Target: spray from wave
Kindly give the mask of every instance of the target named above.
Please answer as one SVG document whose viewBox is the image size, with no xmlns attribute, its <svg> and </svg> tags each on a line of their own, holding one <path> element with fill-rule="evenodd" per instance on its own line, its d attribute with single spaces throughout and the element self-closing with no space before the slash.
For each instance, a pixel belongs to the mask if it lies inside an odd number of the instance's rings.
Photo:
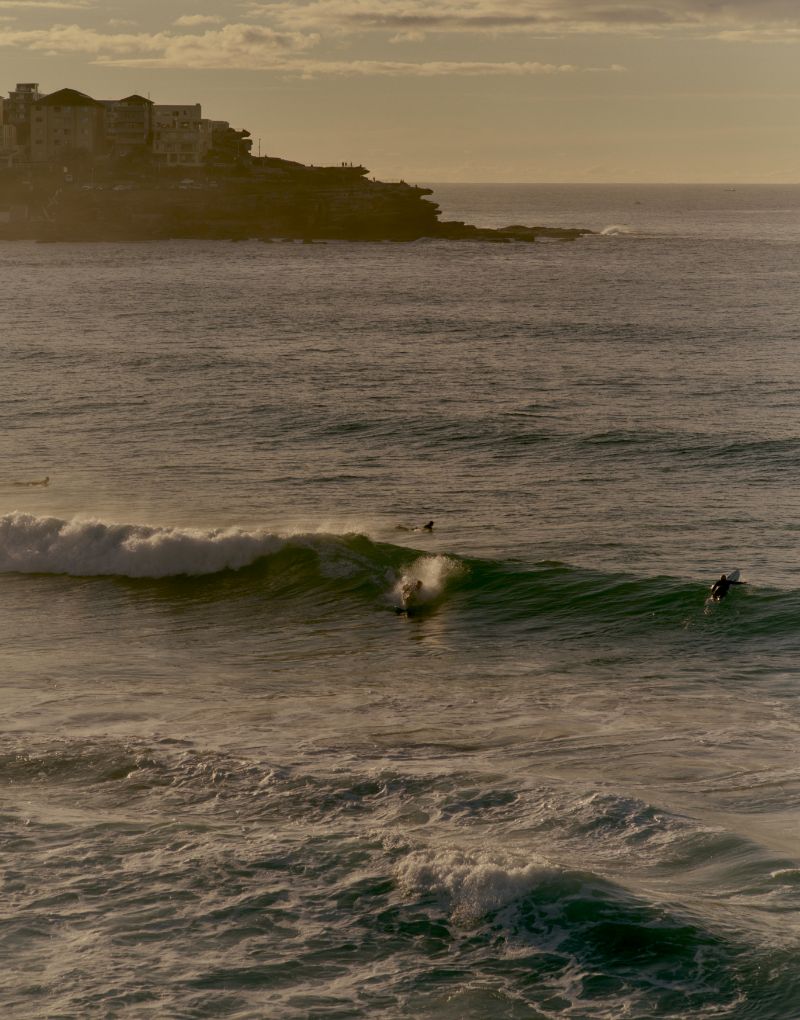
<svg viewBox="0 0 800 1020">
<path fill-rule="evenodd" d="M 600 232 L 601 236 L 623 236 L 630 235 L 634 232 L 629 227 L 619 224 L 613 224 L 606 227 Z"/>
<path fill-rule="evenodd" d="M 388 597 L 390 604 L 398 609 L 408 609 L 411 605 L 421 607 L 432 604 L 441 597 L 449 581 L 463 574 L 465 570 L 464 564 L 450 557 L 441 555 L 418 557 L 399 577 L 390 569 L 388 576 L 391 586 Z"/>
<path fill-rule="evenodd" d="M 268 574 L 274 583 L 279 575 L 290 581 L 295 591 L 313 591 L 331 583 L 351 590 L 364 589 L 367 596 L 398 608 L 403 605 L 403 589 L 413 585 L 417 605 L 432 605 L 442 598 L 449 581 L 467 570 L 461 561 L 444 555 L 408 556 L 413 551 L 393 545 L 379 545 L 360 533 L 342 535 L 314 532 L 280 535 L 265 529 L 246 530 L 234 527 L 208 530 L 106 522 L 95 519 L 62 519 L 17 512 L 0 517 L 0 573 L 61 574 L 82 577 L 121 577 L 158 580 L 179 577 L 200 578 L 231 571 L 256 570 L 259 585 Z"/>
<path fill-rule="evenodd" d="M 0 572 L 53 573 L 81 576 L 117 575 L 138 578 L 161 578 L 179 575 L 201 575 L 239 569 L 282 549 L 287 541 L 267 531 L 246 531 L 234 528 L 204 531 L 200 530 L 110 523 L 94 520 L 65 520 L 22 513 L 11 513 L 0 518 Z"/>
</svg>

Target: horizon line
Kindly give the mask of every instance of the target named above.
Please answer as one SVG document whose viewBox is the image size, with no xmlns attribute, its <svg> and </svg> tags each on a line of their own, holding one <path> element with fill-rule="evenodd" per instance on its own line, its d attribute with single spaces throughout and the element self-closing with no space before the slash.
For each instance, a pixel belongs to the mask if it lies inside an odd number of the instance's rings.
<svg viewBox="0 0 800 1020">
<path fill-rule="evenodd" d="M 768 186 L 775 187 L 791 187 L 800 186 L 800 180 L 779 182 L 754 180 L 742 181 L 637 181 L 582 181 L 578 180 L 568 181 L 539 181 L 527 180 L 513 181 L 479 180 L 468 181 L 462 180 L 429 180 L 417 178 L 428 186 L 439 185 L 461 185 L 472 186 L 479 185 L 512 186 L 601 186 L 627 187 L 650 186 L 664 187 L 668 186 L 693 187 L 723 187 L 733 189 L 740 187 Z"/>
</svg>

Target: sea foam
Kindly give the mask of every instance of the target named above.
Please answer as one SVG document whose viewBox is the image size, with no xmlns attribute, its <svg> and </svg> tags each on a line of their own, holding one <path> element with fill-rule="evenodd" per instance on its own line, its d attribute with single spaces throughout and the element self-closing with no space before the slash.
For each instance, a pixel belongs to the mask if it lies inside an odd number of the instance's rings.
<svg viewBox="0 0 800 1020">
<path fill-rule="evenodd" d="M 157 578 L 181 575 L 206 575 L 229 569 L 240 569 L 283 548 L 287 540 L 267 531 L 247 531 L 236 528 L 208 530 L 107 523 L 99 520 L 81 519 L 65 520 L 16 512 L 0 517 L 0 572 L 53 573 L 81 576 L 114 575 Z"/>
<path fill-rule="evenodd" d="M 397 868 L 397 876 L 400 887 L 407 893 L 428 893 L 437 896 L 454 920 L 464 923 L 473 923 L 486 915 L 497 911 L 526 896 L 543 880 L 553 875 L 554 867 L 542 858 L 525 865 L 501 862 L 484 853 L 467 854 L 455 851 L 426 852 L 419 851 L 410 854 Z"/>
</svg>

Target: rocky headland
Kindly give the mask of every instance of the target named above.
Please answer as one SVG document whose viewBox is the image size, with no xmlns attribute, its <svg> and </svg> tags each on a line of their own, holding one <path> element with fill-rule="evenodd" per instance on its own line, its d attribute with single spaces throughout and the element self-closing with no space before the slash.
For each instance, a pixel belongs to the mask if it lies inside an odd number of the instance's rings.
<svg viewBox="0 0 800 1020">
<path fill-rule="evenodd" d="M 386 183 L 370 178 L 367 168 L 356 166 L 313 167 L 272 156 L 235 164 L 178 170 L 134 164 L 88 165 L 68 168 L 16 167 L 0 171 L 0 240 L 31 239 L 42 241 L 142 241 L 162 239 L 411 241 L 426 238 L 499 242 L 534 242 L 541 238 L 573 241 L 591 230 L 514 225 L 498 229 L 483 228 L 456 221 L 441 221 L 439 206 L 428 199 L 432 190 L 404 183 Z"/>
</svg>

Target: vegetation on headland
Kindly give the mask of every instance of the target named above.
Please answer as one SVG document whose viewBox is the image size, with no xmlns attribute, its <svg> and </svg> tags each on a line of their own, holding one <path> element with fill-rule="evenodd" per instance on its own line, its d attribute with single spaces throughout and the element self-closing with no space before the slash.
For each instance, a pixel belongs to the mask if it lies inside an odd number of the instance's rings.
<svg viewBox="0 0 800 1020">
<path fill-rule="evenodd" d="M 316 167 L 273 157 L 239 157 L 240 144 L 225 151 L 213 151 L 203 167 L 177 168 L 154 165 L 144 151 L 111 161 L 97 161 L 77 152 L 57 167 L 31 164 L 0 170 L 0 240 L 31 239 L 46 241 L 138 241 L 162 239 L 293 240 L 411 241 L 423 238 L 492 241 L 533 241 L 542 237 L 571 240 L 592 231 L 516 225 L 501 229 L 480 228 L 456 221 L 440 221 L 438 205 L 427 198 L 432 190 L 403 182 L 387 183 L 369 177 L 367 168 L 349 165 Z"/>
</svg>

